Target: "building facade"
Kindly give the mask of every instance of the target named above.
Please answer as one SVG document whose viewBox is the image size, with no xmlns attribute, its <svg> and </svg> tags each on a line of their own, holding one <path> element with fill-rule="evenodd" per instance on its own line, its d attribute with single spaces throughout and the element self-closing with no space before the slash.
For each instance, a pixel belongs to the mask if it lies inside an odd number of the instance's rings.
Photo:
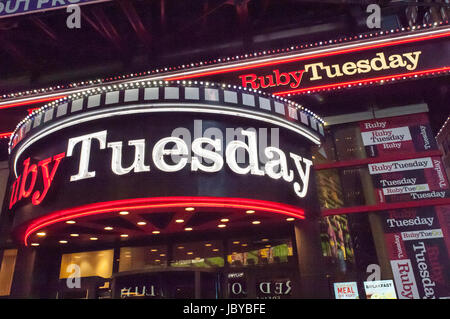
<svg viewBox="0 0 450 319">
<path fill-rule="evenodd" d="M 0 296 L 7 298 L 204 298 L 212 299 L 279 298 L 379 298 L 424 299 L 449 297 L 450 213 L 450 190 L 445 165 L 447 151 L 438 147 L 432 122 L 436 112 L 435 100 L 428 97 L 424 87 L 448 86 L 450 47 L 448 25 L 429 25 L 419 28 L 400 29 L 236 56 L 169 68 L 46 89 L 42 94 L 19 93 L 0 102 L 4 109 L 32 101 L 36 106 L 7 137 L 8 158 L 0 168 L 0 186 L 4 195 L 1 223 Z M 325 97 L 317 109 L 308 106 L 306 96 L 323 93 Z M 440 111 L 448 116 L 448 105 Z"/>
</svg>

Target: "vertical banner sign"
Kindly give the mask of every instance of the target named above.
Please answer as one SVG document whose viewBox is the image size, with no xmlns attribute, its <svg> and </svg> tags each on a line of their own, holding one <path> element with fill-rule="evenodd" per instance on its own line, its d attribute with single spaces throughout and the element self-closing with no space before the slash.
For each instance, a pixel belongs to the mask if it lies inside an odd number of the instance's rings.
<svg viewBox="0 0 450 319">
<path fill-rule="evenodd" d="M 376 194 L 377 201 L 381 203 L 440 198 L 444 198 L 449 196 L 449 185 L 441 159 L 438 157 L 427 157 L 397 161 L 368 164 L 369 172 L 372 178 Z"/>
<path fill-rule="evenodd" d="M 341 282 L 339 283 L 334 283 L 335 300 L 336 299 L 359 299 L 357 284 L 356 282 Z"/>
<path fill-rule="evenodd" d="M 360 129 L 363 143 L 368 157 L 375 157 L 391 155 L 396 155 L 426 151 L 436 150 L 437 146 L 429 122 L 427 115 L 423 113 L 413 115 L 385 118 L 360 122 Z"/>
<path fill-rule="evenodd" d="M 426 207 L 386 212 L 383 217 L 386 244 L 399 299 L 433 299 L 450 297 L 450 266 L 448 256 L 449 246 L 448 239 L 443 236 L 449 232 L 450 206 Z"/>
</svg>

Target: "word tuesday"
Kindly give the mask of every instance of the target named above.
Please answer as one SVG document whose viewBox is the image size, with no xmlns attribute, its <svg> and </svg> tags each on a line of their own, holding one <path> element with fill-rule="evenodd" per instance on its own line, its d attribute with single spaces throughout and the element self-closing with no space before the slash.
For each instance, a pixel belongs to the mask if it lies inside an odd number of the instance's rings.
<svg viewBox="0 0 450 319">
<path fill-rule="evenodd" d="M 303 198 L 307 193 L 312 161 L 293 153 L 286 155 L 284 151 L 276 147 L 270 146 L 263 149 L 268 161 L 260 167 L 257 136 L 255 131 L 244 130 L 240 133 L 247 138 L 247 142 L 237 140 L 233 140 L 227 143 L 225 149 L 226 162 L 221 154 L 223 140 L 200 137 L 193 140 L 191 147 L 194 156 L 189 155 L 188 144 L 178 137 L 169 137 L 163 138 L 156 142 L 151 153 L 154 166 L 161 171 L 169 173 L 180 171 L 190 164 L 190 170 L 196 172 L 215 173 L 223 169 L 225 162 L 231 171 L 240 175 L 248 175 L 267 176 L 274 179 L 292 183 L 294 191 L 298 197 Z M 36 164 L 31 164 L 28 157 L 23 163 L 24 167 L 22 173 L 14 182 L 11 188 L 10 209 L 17 202 L 31 196 L 33 205 L 39 205 L 47 194 L 52 184 L 60 163 L 65 157 L 72 157 L 79 158 L 78 173 L 69 177 L 72 182 L 96 177 L 96 171 L 89 170 L 92 149 L 95 141 L 100 150 L 111 148 L 111 171 L 117 175 L 125 175 L 131 173 L 150 172 L 150 166 L 145 163 L 146 157 L 146 139 L 129 140 L 127 144 L 134 147 L 133 163 L 127 167 L 122 166 L 123 141 L 107 142 L 107 130 L 97 132 L 69 139 L 66 152 L 60 154 L 41 161 Z M 244 163 L 239 163 L 237 153 L 240 149 L 247 153 L 249 159 Z M 289 169 L 288 160 L 293 162 L 295 169 Z M 74 155 L 74 150 L 79 150 L 79 156 Z"/>
<path fill-rule="evenodd" d="M 259 165 L 258 144 L 256 132 L 248 130 L 244 130 L 240 133 L 247 138 L 247 142 L 235 140 L 229 142 L 225 148 L 226 163 L 233 172 L 240 175 L 248 175 L 267 176 L 273 179 L 282 179 L 287 182 L 292 182 L 296 195 L 302 198 L 306 196 L 312 161 L 293 153 L 289 153 L 289 157 L 281 149 L 271 146 L 264 148 L 264 154 L 269 159 L 262 168 Z M 70 176 L 70 182 L 95 177 L 96 171 L 89 171 L 90 152 L 93 139 L 98 140 L 100 149 L 112 148 L 111 169 L 115 175 L 124 175 L 133 172 L 150 172 L 150 166 L 145 164 L 145 151 L 146 143 L 145 139 L 129 140 L 127 145 L 135 147 L 134 161 L 131 166 L 124 168 L 122 164 L 122 154 L 123 142 L 121 141 L 107 143 L 107 130 L 97 132 L 69 139 L 67 151 L 67 158 L 72 156 L 75 145 L 81 143 L 81 148 L 78 174 Z M 188 156 L 190 156 L 186 142 L 179 138 L 173 136 L 160 139 L 155 144 L 152 151 L 153 164 L 161 171 L 170 173 L 180 171 L 188 165 Z M 223 142 L 219 139 L 212 139 L 204 137 L 193 139 L 191 149 L 194 154 L 191 158 L 191 171 L 200 171 L 208 173 L 218 172 L 223 169 L 225 160 L 220 153 Z M 248 153 L 248 164 L 238 165 L 237 154 L 240 148 Z M 296 169 L 295 170 L 300 180 L 294 181 L 296 173 L 288 167 L 288 157 L 292 160 Z M 211 164 L 205 165 L 201 159 L 209 160 Z M 171 161 L 167 160 L 170 155 Z"/>
</svg>

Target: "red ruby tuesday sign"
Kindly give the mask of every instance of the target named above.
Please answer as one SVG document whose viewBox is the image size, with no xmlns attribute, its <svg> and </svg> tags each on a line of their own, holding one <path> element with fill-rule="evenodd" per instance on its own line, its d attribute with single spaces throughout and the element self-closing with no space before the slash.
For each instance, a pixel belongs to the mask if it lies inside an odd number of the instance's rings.
<svg viewBox="0 0 450 319">
<path fill-rule="evenodd" d="M 252 65 L 235 66 L 214 71 L 195 72 L 191 74 L 170 77 L 171 80 L 179 80 L 188 78 L 237 84 L 241 86 L 282 95 L 290 93 L 301 93 L 310 90 L 340 87 L 350 84 L 367 83 L 374 81 L 385 80 L 395 77 L 404 77 L 425 75 L 434 72 L 450 70 L 450 55 L 444 52 L 450 52 L 450 43 L 445 37 L 441 39 L 434 39 L 412 43 L 381 47 L 369 46 L 359 49 L 330 51 L 329 53 L 313 53 L 302 56 L 270 60 Z M 437 55 L 433 53 L 438 51 L 444 53 Z"/>
</svg>

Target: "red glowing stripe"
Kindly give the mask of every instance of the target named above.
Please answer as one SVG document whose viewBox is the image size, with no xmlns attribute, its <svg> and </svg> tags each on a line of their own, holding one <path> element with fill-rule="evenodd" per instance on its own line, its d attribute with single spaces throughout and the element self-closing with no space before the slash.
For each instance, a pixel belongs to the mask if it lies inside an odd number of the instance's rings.
<svg viewBox="0 0 450 319">
<path fill-rule="evenodd" d="M 12 134 L 14 132 L 7 132 L 5 133 L 0 133 L 0 139 L 3 138 L 9 138 Z"/>
<path fill-rule="evenodd" d="M 61 96 L 49 97 L 37 99 L 32 99 L 25 101 L 8 104 L 2 105 L 0 105 L 0 109 L 3 109 L 15 107 L 32 104 L 39 103 L 41 103 L 55 101 L 55 100 L 67 97 L 67 95 L 59 95 Z"/>
<path fill-rule="evenodd" d="M 304 219 L 305 217 L 303 209 L 293 206 L 266 201 L 240 198 L 206 197 L 159 197 L 155 198 L 142 198 L 121 200 L 91 204 L 55 212 L 35 220 L 27 227 L 23 240 L 27 247 L 27 242 L 30 235 L 38 230 L 53 224 L 60 222 L 83 217 L 123 210 L 130 211 L 141 209 L 170 208 L 175 207 L 204 207 L 227 208 L 233 208 L 246 210 L 250 209 L 281 214 L 300 219 Z"/>
<path fill-rule="evenodd" d="M 296 94 L 308 91 L 318 90 L 343 86 L 373 82 L 406 76 L 410 77 L 412 76 L 419 75 L 436 72 L 442 72 L 449 71 L 450 67 L 441 67 L 441 68 L 425 70 L 421 71 L 406 73 L 377 77 L 368 79 L 361 80 L 357 80 L 346 82 L 342 82 L 338 83 L 312 87 L 305 88 L 286 91 L 277 92 L 272 94 L 279 96 L 290 94 Z"/>
<path fill-rule="evenodd" d="M 166 78 L 167 81 L 180 80 L 198 77 L 202 76 L 206 76 L 218 74 L 245 70 L 255 68 L 286 63 L 299 61 L 342 54 L 367 50 L 408 43 L 428 40 L 450 36 L 450 32 L 440 34 L 423 36 L 415 38 L 392 41 L 384 43 L 376 44 L 370 44 L 356 48 L 344 49 L 328 52 L 313 54 L 299 57 L 287 58 L 283 60 L 270 61 L 252 64 L 243 66 L 239 66 L 216 70 L 208 71 L 185 75 L 183 75 Z"/>
</svg>

